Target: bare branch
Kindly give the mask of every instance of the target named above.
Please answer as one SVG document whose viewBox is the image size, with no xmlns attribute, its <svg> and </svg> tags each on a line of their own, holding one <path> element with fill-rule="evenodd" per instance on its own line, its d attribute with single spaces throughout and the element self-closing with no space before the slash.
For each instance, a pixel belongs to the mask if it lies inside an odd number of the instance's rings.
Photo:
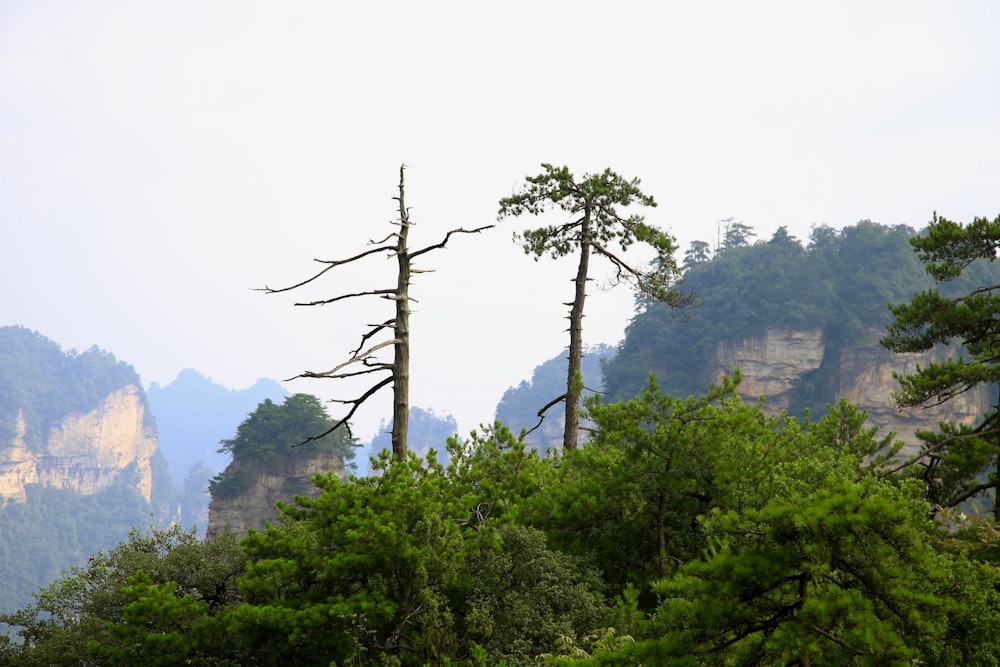
<svg viewBox="0 0 1000 667">
<path fill-rule="evenodd" d="M 380 389 L 393 382 L 391 376 L 381 381 L 370 388 L 361 396 L 355 399 L 349 400 L 334 400 L 333 402 L 345 404 L 354 404 L 348 414 L 323 433 L 315 436 L 311 436 L 303 441 L 291 446 L 294 447 L 304 445 L 310 442 L 319 440 L 328 435 L 342 425 L 346 428 L 349 437 L 353 438 L 353 434 L 349 422 L 352 416 L 363 403 Z"/>
<path fill-rule="evenodd" d="M 399 343 L 399 339 L 394 338 L 377 344 L 367 350 L 359 353 L 350 359 L 337 366 L 324 375 L 331 375 L 343 368 L 351 364 L 359 361 L 364 362 L 364 360 L 370 358 L 372 353 L 385 347 Z"/>
<path fill-rule="evenodd" d="M 394 246 L 382 246 L 370 249 L 353 257 L 342 260 L 327 260 L 315 259 L 313 261 L 329 265 L 313 276 L 293 285 L 282 288 L 271 288 L 265 285 L 265 288 L 257 288 L 256 291 L 262 291 L 269 294 L 281 293 L 293 290 L 315 281 L 331 269 L 337 266 L 356 261 L 369 255 L 380 252 L 394 250 Z"/>
<path fill-rule="evenodd" d="M 636 279 L 637 283 L 641 283 L 643 276 L 642 272 L 632 267 L 623 260 L 608 250 L 603 246 L 595 241 L 591 240 L 590 244 L 592 248 L 605 257 L 614 264 L 620 276 L 626 272 L 631 274 Z"/>
<path fill-rule="evenodd" d="M 544 413 L 551 407 L 567 399 L 568 394 L 564 393 L 548 403 L 538 411 L 537 415 L 539 419 L 538 423 L 524 434 L 526 436 L 539 428 L 544 420 Z"/>
<path fill-rule="evenodd" d="M 386 295 L 394 295 L 395 289 L 385 289 L 383 290 L 377 290 L 341 295 L 330 299 L 307 302 L 298 302 L 293 305 L 298 306 L 308 306 L 323 305 L 351 298 L 365 296 L 377 296 L 381 295 L 385 298 L 392 298 Z"/>
<path fill-rule="evenodd" d="M 361 337 L 361 341 L 358 347 L 350 351 L 351 356 L 356 356 L 364 345 L 366 341 L 383 329 L 386 329 L 392 327 L 394 323 L 394 319 L 390 319 L 378 324 L 370 324 L 371 330 L 369 331 Z"/>
<path fill-rule="evenodd" d="M 364 370 L 335 374 L 306 371 L 285 381 L 291 381 L 297 379 L 338 379 L 359 376 L 382 371 L 392 371 L 392 365 L 388 363 L 368 364 L 366 359 L 361 362 L 370 367 Z"/>
<path fill-rule="evenodd" d="M 370 240 L 369 243 L 375 245 L 385 243 L 390 239 L 398 237 L 398 233 L 392 232 L 386 236 L 386 237 L 379 241 Z M 398 223 L 391 221 L 391 224 L 398 224 Z M 394 246 L 390 247 L 394 250 L 395 248 Z"/>
<path fill-rule="evenodd" d="M 811 629 L 815 632 L 826 638 L 850 652 L 856 655 L 864 655 L 863 651 L 838 638 L 829 632 L 817 626 L 813 626 Z"/>
<path fill-rule="evenodd" d="M 474 233 L 478 233 L 484 230 L 496 227 L 492 224 L 469 230 L 463 229 L 465 228 L 454 229 L 448 232 L 440 243 L 425 247 L 409 254 L 411 260 L 422 254 L 434 249 L 443 248 L 453 234 L 462 233 L 470 234 Z"/>
<path fill-rule="evenodd" d="M 984 426 L 988 425 L 989 421 L 985 421 L 975 429 L 969 432 L 953 434 L 923 449 L 915 455 L 904 461 L 894 468 L 887 470 L 885 475 L 893 475 L 914 464 L 922 461 L 926 458 L 936 456 L 950 445 L 954 443 L 973 438 L 986 438 L 990 436 L 1000 435 L 1000 427 L 985 429 Z"/>
</svg>

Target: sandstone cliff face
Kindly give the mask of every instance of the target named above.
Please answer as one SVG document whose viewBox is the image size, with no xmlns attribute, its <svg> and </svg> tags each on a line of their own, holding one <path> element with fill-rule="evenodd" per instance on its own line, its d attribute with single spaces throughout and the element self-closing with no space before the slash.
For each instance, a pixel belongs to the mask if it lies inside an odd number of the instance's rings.
<svg viewBox="0 0 1000 667">
<path fill-rule="evenodd" d="M 878 345 L 879 333 L 872 330 L 859 344 L 846 347 L 827 346 L 821 330 L 798 331 L 767 330 L 764 335 L 735 343 L 723 342 L 718 345 L 713 374 L 717 379 L 739 367 L 744 375 L 738 391 L 750 401 L 765 395 L 765 408 L 774 415 L 790 406 L 807 375 L 827 364 L 834 401 L 842 398 L 859 405 L 868 412 L 870 423 L 879 427 L 880 436 L 892 431 L 905 443 L 905 453 L 913 453 L 920 446 L 914 432 L 920 430 L 936 430 L 938 422 L 973 423 L 990 408 L 991 397 L 988 387 L 979 387 L 935 408 L 897 408 L 891 394 L 899 388 L 893 374 L 909 374 L 932 361 L 945 359 L 947 350 L 939 349 L 921 354 L 895 354 Z"/>
<path fill-rule="evenodd" d="M 125 475 L 147 501 L 151 501 L 152 483 L 151 459 L 157 448 L 156 434 L 145 426 L 146 416 L 140 390 L 136 385 L 130 385 L 110 395 L 95 409 L 85 414 L 68 415 L 58 424 L 50 429 L 40 450 L 31 450 L 24 444 L 25 426 L 23 413 L 18 413 L 14 442 L 0 446 L 0 501 L 25 501 L 25 484 L 35 484 L 73 491 L 83 495 L 92 495 L 122 483 Z"/>
<path fill-rule="evenodd" d="M 740 394 L 752 400 L 765 395 L 767 408 L 776 413 L 789 408 L 800 383 L 804 376 L 820 367 L 824 357 L 824 342 L 821 330 L 802 331 L 786 330 L 769 330 L 763 335 L 736 342 L 720 342 L 717 346 L 716 365 L 713 374 L 717 380 L 724 374 L 731 374 L 736 367 L 741 369 L 743 379 L 739 388 Z"/>
<path fill-rule="evenodd" d="M 299 448 L 274 459 L 262 462 L 246 462 L 233 460 L 223 473 L 223 477 L 239 476 L 245 482 L 243 490 L 233 497 L 212 498 L 209 507 L 207 537 L 219 536 L 228 526 L 241 536 L 250 528 L 262 530 L 267 522 L 276 519 L 275 505 L 279 500 L 290 504 L 296 495 L 314 497 L 318 491 L 311 481 L 315 475 L 333 472 L 343 479 L 346 475 L 342 461 L 338 455 L 311 452 L 306 448 Z"/>
</svg>

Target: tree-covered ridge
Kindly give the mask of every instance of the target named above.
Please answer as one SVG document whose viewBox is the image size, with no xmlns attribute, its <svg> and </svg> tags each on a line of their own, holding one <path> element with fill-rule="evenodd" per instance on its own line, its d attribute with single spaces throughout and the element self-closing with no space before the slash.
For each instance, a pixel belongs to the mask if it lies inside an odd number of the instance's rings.
<svg viewBox="0 0 1000 667">
<path fill-rule="evenodd" d="M 646 300 L 640 302 L 640 311 L 629 325 L 616 357 L 605 364 L 605 386 L 612 398 L 626 398 L 641 390 L 652 371 L 666 391 L 680 396 L 702 391 L 707 381 L 698 374 L 720 341 L 737 341 L 764 333 L 768 328 L 821 329 L 827 345 L 850 345 L 873 330 L 882 331 L 891 319 L 886 304 L 909 300 L 913 295 L 933 285 L 908 241 L 917 233 L 907 226 L 884 226 L 866 220 L 840 230 L 817 225 L 805 244 L 779 228 L 770 239 L 750 243 L 753 233 L 746 225 L 729 225 L 724 241 L 713 251 L 707 242 L 695 242 L 685 255 L 684 273 L 679 288 L 697 294 L 699 305 L 683 317 L 675 316 L 668 307 Z M 996 281 L 1000 276 L 998 267 L 978 266 L 950 287 L 959 291 L 982 280 Z M 818 394 L 803 400 L 804 406 L 832 400 Z"/>
<path fill-rule="evenodd" d="M 58 423 L 68 414 L 90 412 L 112 393 L 129 385 L 141 386 L 140 378 L 132 366 L 116 359 L 114 355 L 94 346 L 84 352 L 65 351 L 56 343 L 38 333 L 19 326 L 0 327 L 0 443 L 9 443 L 15 435 L 18 410 L 23 411 L 26 426 L 25 441 L 30 448 L 40 448 L 50 427 Z M 147 412 L 147 419 L 152 425 L 152 418 Z"/>
</svg>

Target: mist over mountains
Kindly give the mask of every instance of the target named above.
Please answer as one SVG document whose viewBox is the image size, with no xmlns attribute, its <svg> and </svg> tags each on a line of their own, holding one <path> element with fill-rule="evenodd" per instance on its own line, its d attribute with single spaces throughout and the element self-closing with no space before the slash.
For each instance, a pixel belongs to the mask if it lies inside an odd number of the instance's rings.
<svg viewBox="0 0 1000 667">
<path fill-rule="evenodd" d="M 255 407 L 266 399 L 279 401 L 291 394 L 274 380 L 262 378 L 250 387 L 238 390 L 230 389 L 216 383 L 196 370 L 190 368 L 181 371 L 175 381 L 163 386 L 153 382 L 145 392 L 155 419 L 160 447 L 167 461 L 172 478 L 179 482 L 187 477 L 192 467 L 201 461 L 214 473 L 221 472 L 230 461 L 231 455 L 217 452 L 221 440 L 232 437 L 237 427 Z"/>
</svg>

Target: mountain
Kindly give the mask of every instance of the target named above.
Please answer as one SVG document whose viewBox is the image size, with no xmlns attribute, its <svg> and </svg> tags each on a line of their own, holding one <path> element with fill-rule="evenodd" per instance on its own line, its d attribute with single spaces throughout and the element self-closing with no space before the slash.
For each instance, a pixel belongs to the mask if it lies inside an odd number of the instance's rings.
<svg viewBox="0 0 1000 667">
<path fill-rule="evenodd" d="M 181 521 L 186 528 L 196 524 L 201 535 L 207 527 L 209 498 L 207 491 L 209 480 L 225 468 L 231 458 L 230 454 L 217 452 L 223 439 L 233 436 L 238 426 L 255 407 L 264 400 L 285 398 L 289 394 L 274 380 L 260 379 L 251 387 L 239 390 L 231 390 L 215 382 L 193 369 L 184 369 L 174 381 L 164 386 L 152 382 L 147 392 L 151 412 L 155 415 L 160 447 L 168 465 L 171 476 L 178 486 Z"/>
<path fill-rule="evenodd" d="M 168 463 L 172 477 L 179 481 L 185 479 L 193 466 L 201 462 L 216 473 L 224 469 L 230 460 L 230 455 L 217 453 L 221 441 L 232 436 L 239 425 L 256 406 L 266 399 L 282 399 L 290 394 L 275 381 L 261 378 L 250 388 L 231 390 L 215 382 L 193 369 L 184 369 L 174 381 L 164 386 L 152 382 L 147 392 L 148 400 L 156 421 L 161 449 Z"/>
<path fill-rule="evenodd" d="M 910 448 L 917 447 L 916 430 L 935 430 L 940 420 L 967 423 L 982 415 L 988 402 L 987 390 L 972 391 L 936 409 L 897 411 L 891 396 L 898 386 L 893 373 L 906 373 L 948 353 L 943 348 L 924 354 L 895 355 L 878 345 L 891 316 L 886 304 L 908 302 L 914 294 L 933 285 L 908 240 L 918 232 L 904 226 L 887 227 L 865 220 L 838 231 L 825 227 L 815 227 L 806 246 L 781 229 L 768 241 L 738 243 L 695 258 L 690 252 L 680 287 L 696 294 L 700 305 L 686 313 L 673 312 L 660 304 L 645 302 L 628 327 L 617 354 L 604 365 L 609 400 L 628 399 L 641 391 L 652 373 L 664 392 L 684 396 L 703 393 L 710 383 L 740 367 L 744 378 L 739 390 L 749 401 L 764 397 L 766 410 L 801 415 L 808 410 L 817 418 L 841 398 L 860 405 L 883 434 L 892 429 Z M 1000 268 L 986 261 L 972 266 L 947 288 L 957 293 L 1000 280 Z"/>
<path fill-rule="evenodd" d="M 155 429 L 139 377 L 131 366 L 95 347 L 82 353 L 62 350 L 58 344 L 24 327 L 0 327 L 0 610 L 13 610 L 30 600 L 30 593 L 71 565 L 84 561 L 89 554 L 116 545 L 133 525 L 148 525 L 152 513 L 155 521 L 167 522 L 176 518 L 170 503 L 170 479 L 158 447 Z"/>
</svg>

